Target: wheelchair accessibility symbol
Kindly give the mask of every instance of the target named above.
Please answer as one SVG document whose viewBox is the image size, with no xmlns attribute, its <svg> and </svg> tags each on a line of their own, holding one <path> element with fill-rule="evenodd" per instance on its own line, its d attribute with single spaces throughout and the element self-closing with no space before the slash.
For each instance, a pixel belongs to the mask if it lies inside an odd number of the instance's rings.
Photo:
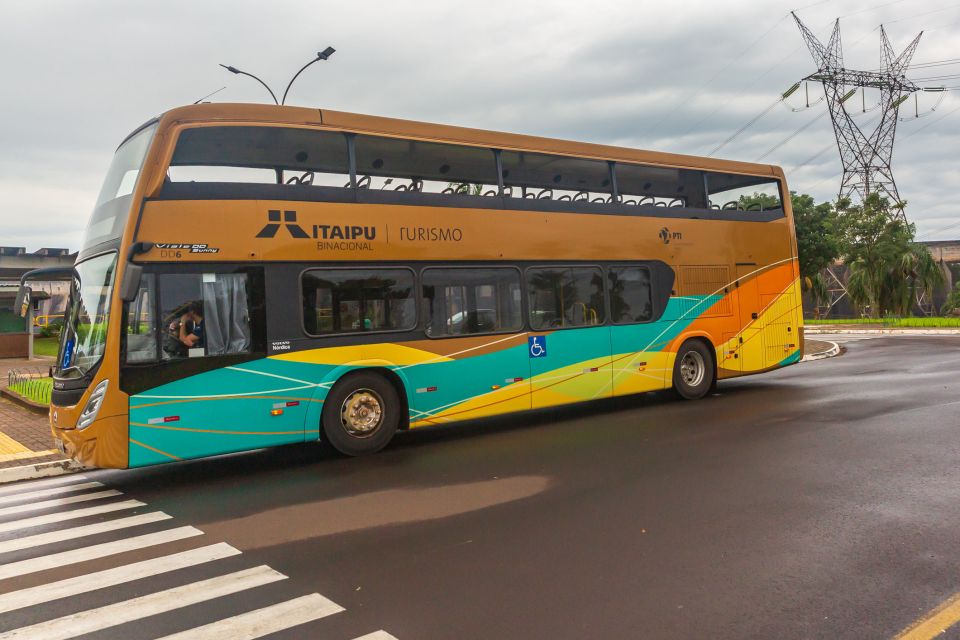
<svg viewBox="0 0 960 640">
<path fill-rule="evenodd" d="M 532 358 L 546 357 L 547 353 L 546 336 L 530 336 L 528 339 L 528 343 L 529 357 Z"/>
</svg>

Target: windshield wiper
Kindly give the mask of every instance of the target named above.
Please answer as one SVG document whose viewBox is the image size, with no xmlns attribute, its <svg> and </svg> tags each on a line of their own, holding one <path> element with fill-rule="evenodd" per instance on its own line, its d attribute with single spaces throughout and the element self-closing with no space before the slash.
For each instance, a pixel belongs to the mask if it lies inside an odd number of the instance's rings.
<svg viewBox="0 0 960 640">
<path fill-rule="evenodd" d="M 85 373 L 79 366 L 73 365 L 59 371 L 60 374 L 64 374 L 71 371 L 77 371 L 81 377 L 85 376 Z"/>
</svg>

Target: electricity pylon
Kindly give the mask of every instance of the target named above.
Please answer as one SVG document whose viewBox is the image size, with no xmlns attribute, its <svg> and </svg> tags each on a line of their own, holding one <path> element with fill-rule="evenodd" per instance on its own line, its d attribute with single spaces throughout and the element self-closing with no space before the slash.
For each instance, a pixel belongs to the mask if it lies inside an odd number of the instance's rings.
<svg viewBox="0 0 960 640">
<path fill-rule="evenodd" d="M 892 47 L 885 31 L 881 25 L 882 66 L 880 72 L 858 71 L 844 68 L 838 18 L 828 42 L 825 47 L 800 20 L 793 11 L 792 13 L 806 44 L 818 68 L 816 72 L 803 79 L 822 82 L 843 166 L 843 175 L 838 196 L 863 201 L 870 193 L 879 193 L 889 199 L 893 205 L 892 215 L 904 219 L 903 207 L 892 172 L 891 161 L 899 107 L 908 97 L 921 88 L 905 77 L 905 72 L 917 48 L 922 32 L 897 56 Z M 880 90 L 880 107 L 882 111 L 879 123 L 872 132 L 864 132 L 846 109 L 845 103 L 857 90 L 870 87 Z"/>
</svg>

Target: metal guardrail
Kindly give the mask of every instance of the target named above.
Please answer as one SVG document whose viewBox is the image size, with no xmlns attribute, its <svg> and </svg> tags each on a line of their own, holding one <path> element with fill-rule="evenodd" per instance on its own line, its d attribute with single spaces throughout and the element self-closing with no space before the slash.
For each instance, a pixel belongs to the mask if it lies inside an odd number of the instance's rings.
<svg viewBox="0 0 960 640">
<path fill-rule="evenodd" d="M 18 369 L 11 369 L 8 373 L 8 388 L 32 401 L 42 404 L 50 404 L 52 388 L 50 381 L 49 370 L 44 370 L 38 367 L 29 367 Z"/>
<path fill-rule="evenodd" d="M 33 320 L 33 325 L 36 327 L 42 327 L 49 326 L 53 323 L 64 318 L 64 314 L 45 314 L 35 316 Z"/>
</svg>

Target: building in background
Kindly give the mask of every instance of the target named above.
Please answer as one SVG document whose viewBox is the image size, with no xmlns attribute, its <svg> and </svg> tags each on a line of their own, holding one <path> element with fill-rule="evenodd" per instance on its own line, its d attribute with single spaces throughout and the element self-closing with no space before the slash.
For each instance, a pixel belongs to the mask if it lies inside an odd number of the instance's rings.
<svg viewBox="0 0 960 640">
<path fill-rule="evenodd" d="M 36 268 L 72 266 L 78 255 L 62 248 L 43 248 L 29 254 L 24 247 L 10 247 L 0 246 L 0 357 L 27 357 L 30 347 L 30 336 L 26 319 L 20 317 L 14 307 L 21 275 Z M 69 291 L 69 283 L 64 281 L 31 282 L 34 293 L 33 302 L 34 333 L 46 324 L 58 322 L 63 316 Z"/>
</svg>

